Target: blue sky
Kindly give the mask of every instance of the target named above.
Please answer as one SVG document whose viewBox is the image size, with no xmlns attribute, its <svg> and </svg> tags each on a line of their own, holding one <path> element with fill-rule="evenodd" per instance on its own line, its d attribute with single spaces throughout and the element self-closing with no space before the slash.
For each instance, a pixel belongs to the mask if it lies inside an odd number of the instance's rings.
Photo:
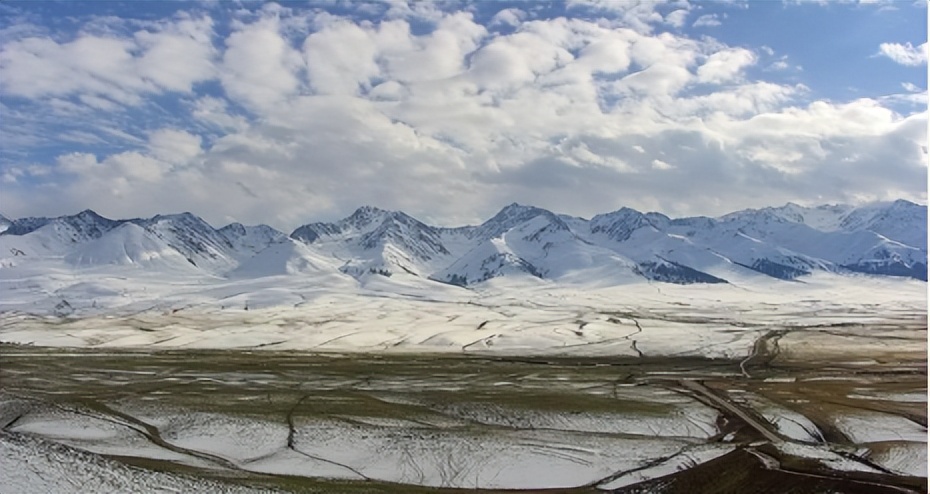
<svg viewBox="0 0 930 494">
<path fill-rule="evenodd" d="M 0 10 L 0 212 L 11 217 L 69 214 L 88 207 L 114 218 L 190 210 L 218 226 L 234 220 L 288 228 L 310 220 L 339 218 L 363 203 L 402 210 L 438 224 L 463 224 L 482 219 L 514 200 L 584 217 L 625 206 L 677 215 L 720 214 L 736 209 L 785 203 L 861 202 L 902 198 L 927 202 L 927 13 L 924 1 L 728 2 L 570 0 L 566 2 L 426 2 L 337 0 L 325 2 L 2 2 Z"/>
</svg>

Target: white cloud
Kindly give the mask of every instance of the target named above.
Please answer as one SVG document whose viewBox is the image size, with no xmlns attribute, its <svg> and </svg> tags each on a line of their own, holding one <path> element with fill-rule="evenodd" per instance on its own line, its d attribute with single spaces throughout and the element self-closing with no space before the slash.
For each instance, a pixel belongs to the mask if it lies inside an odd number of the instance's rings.
<svg viewBox="0 0 930 494">
<path fill-rule="evenodd" d="M 665 16 L 664 21 L 667 24 L 677 28 L 680 28 L 684 26 L 686 22 L 688 14 L 689 13 L 687 9 L 679 9 L 671 12 Z"/>
<path fill-rule="evenodd" d="M 134 36 L 138 44 L 143 49 L 143 54 L 136 62 L 140 76 L 167 90 L 190 93 L 193 83 L 212 79 L 214 75 L 213 59 L 216 53 L 212 43 L 212 19 L 206 17 L 198 19 L 184 19 L 178 22 L 165 25 L 159 32 L 139 31 Z"/>
<path fill-rule="evenodd" d="M 751 51 L 743 48 L 736 48 L 719 51 L 711 55 L 702 66 L 698 68 L 697 75 L 699 81 L 707 83 L 724 83 L 738 78 L 745 67 L 752 65 L 756 62 L 757 58 Z"/>
<path fill-rule="evenodd" d="M 489 23 L 490 27 L 505 25 L 513 27 L 519 26 L 522 20 L 526 18 L 526 12 L 517 8 L 508 8 L 500 11 L 494 15 Z"/>
<path fill-rule="evenodd" d="M 365 202 L 449 224 L 460 224 L 486 218 L 499 205 L 519 200 L 573 214 L 588 215 L 624 205 L 676 214 L 710 214 L 816 196 L 825 201 L 878 196 L 926 197 L 926 111 L 906 116 L 890 109 L 890 100 L 820 101 L 804 85 L 777 83 L 746 69 L 759 61 L 755 52 L 711 39 L 640 29 L 626 15 L 655 26 L 656 3 L 581 2 L 609 19 L 566 18 L 523 20 L 511 11 L 512 29 L 491 33 L 468 12 L 441 12 L 405 2 L 386 6 L 396 16 L 380 21 L 358 21 L 327 14 L 313 17 L 310 32 L 300 31 L 308 20 L 282 8 L 244 14 L 211 49 L 189 49 L 191 60 L 178 60 L 178 68 L 199 60 L 188 80 L 171 71 L 161 79 L 140 73 L 138 63 L 158 45 L 184 59 L 177 45 L 199 40 L 180 19 L 159 34 L 91 38 L 113 50 L 99 60 L 64 62 L 87 48 L 32 37 L 4 43 L 2 62 L 35 75 L 46 69 L 50 77 L 81 76 L 54 84 L 43 80 L 28 88 L 20 74 L 0 78 L 2 95 L 46 98 L 48 112 L 117 112 L 119 107 L 107 91 L 114 88 L 138 103 L 151 94 L 179 93 L 183 110 L 172 123 L 154 119 L 151 127 L 127 128 L 115 122 L 94 126 L 94 134 L 120 146 L 88 155 L 63 151 L 47 175 L 35 175 L 25 166 L 3 168 L 4 208 L 12 215 L 73 212 L 88 207 L 119 218 L 190 209 L 218 225 L 227 221 L 268 222 L 285 229 L 310 220 L 340 217 Z M 197 91 L 197 81 L 219 80 L 222 91 Z M 764 64 L 778 62 L 773 50 L 759 49 Z M 198 33 L 227 32 L 203 22 Z M 93 137 L 70 132 L 68 138 L 77 141 Z M 42 63 L 23 55 L 33 53 Z"/>
<path fill-rule="evenodd" d="M 400 82 L 417 82 L 450 78 L 462 72 L 465 66 L 465 57 L 479 46 L 479 41 L 487 35 L 487 30 L 482 26 L 474 22 L 472 14 L 464 12 L 458 12 L 444 17 L 437 23 L 435 31 L 423 36 L 411 37 L 408 28 L 399 33 L 391 33 L 396 44 L 387 44 L 384 55 L 387 75 Z"/>
<path fill-rule="evenodd" d="M 138 152 L 131 151 L 116 154 L 108 157 L 101 165 L 106 168 L 117 177 L 117 183 L 119 183 L 121 178 L 127 181 L 136 181 L 145 184 L 159 181 L 168 169 L 167 164 L 152 157 L 144 155 Z"/>
<path fill-rule="evenodd" d="M 379 52 L 377 34 L 348 21 L 337 21 L 327 26 L 322 30 L 307 37 L 303 45 L 304 53 L 311 85 L 319 94 L 356 94 L 360 87 L 370 87 L 369 81 L 381 73 L 376 58 Z"/>
<path fill-rule="evenodd" d="M 790 66 L 787 61 L 782 59 L 783 60 L 778 60 L 774 62 L 767 67 L 768 70 L 777 71 L 781 71 L 786 70 L 790 68 Z"/>
<path fill-rule="evenodd" d="M 568 51 L 535 33 L 520 32 L 512 35 L 497 38 L 475 52 L 470 69 L 470 79 L 476 82 L 479 88 L 486 88 L 494 90 L 513 89 L 531 82 L 541 75 L 549 73 L 572 60 L 572 56 Z"/>
<path fill-rule="evenodd" d="M 36 98 L 49 95 L 66 95 L 76 93 L 103 95 L 119 101 L 136 103 L 140 101 L 136 93 L 150 88 L 142 78 L 133 73 L 131 49 L 133 44 L 125 40 L 92 36 L 82 36 L 70 42 L 60 44 L 50 39 L 33 37 L 6 44 L 0 52 L 0 70 L 5 74 L 0 83 L 6 93 L 27 98 Z"/>
<path fill-rule="evenodd" d="M 652 162 L 652 168 L 659 170 L 669 170 L 675 168 L 674 166 L 664 161 L 655 158 Z"/>
<path fill-rule="evenodd" d="M 239 26 L 226 40 L 227 49 L 224 53 L 220 79 L 227 94 L 254 111 L 258 111 L 278 103 L 299 90 L 300 82 L 296 72 L 304 64 L 299 54 L 280 33 L 280 24 L 277 18 L 269 16 L 252 23 Z"/>
<path fill-rule="evenodd" d="M 151 133 L 149 137 L 149 150 L 154 157 L 165 162 L 175 164 L 185 164 L 201 153 L 201 137 L 182 130 L 167 128 L 163 128 Z"/>
<path fill-rule="evenodd" d="M 915 47 L 909 42 L 904 44 L 896 43 L 881 43 L 879 50 L 879 55 L 889 58 L 899 64 L 910 66 L 917 66 L 926 64 L 928 59 L 928 44 L 924 43 Z"/>
<path fill-rule="evenodd" d="M 33 36 L 14 40 L 4 44 L 0 52 L 0 71 L 5 75 L 0 80 L 0 87 L 7 94 L 28 98 L 37 98 L 78 94 L 85 103 L 107 111 L 114 102 L 133 105 L 141 103 L 144 94 L 168 91 L 190 92 L 193 84 L 210 79 L 213 74 L 212 60 L 214 53 L 210 38 L 212 31 L 212 21 L 208 18 L 185 18 L 177 21 L 160 23 L 151 29 L 137 31 L 131 38 L 103 35 L 81 34 L 71 41 L 60 43 L 50 38 Z"/>
<path fill-rule="evenodd" d="M 81 174 L 91 173 L 98 166 L 97 159 L 94 155 L 87 153 L 70 153 L 61 155 L 57 159 L 57 165 L 63 170 L 70 173 Z"/>
<path fill-rule="evenodd" d="M 248 128 L 248 122 L 246 118 L 240 115 L 236 115 L 230 112 L 226 99 L 208 96 L 204 96 L 193 102 L 190 110 L 193 117 L 198 121 L 225 132 L 229 132 L 242 131 Z"/>
<path fill-rule="evenodd" d="M 568 0 L 567 9 L 588 9 L 599 12 L 607 12 L 616 15 L 621 23 L 640 32 L 647 33 L 652 31 L 652 24 L 662 23 L 665 19 L 656 9 L 662 2 L 654 0 L 627 0 L 623 1 L 607 0 Z"/>
<path fill-rule="evenodd" d="M 717 14 L 705 14 L 698 17 L 692 25 L 692 27 L 716 27 L 722 24 Z"/>
<path fill-rule="evenodd" d="M 641 71 L 629 75 L 618 81 L 613 86 L 619 93 L 655 96 L 675 96 L 694 76 L 685 68 L 671 64 L 661 63 L 656 63 Z"/>
</svg>

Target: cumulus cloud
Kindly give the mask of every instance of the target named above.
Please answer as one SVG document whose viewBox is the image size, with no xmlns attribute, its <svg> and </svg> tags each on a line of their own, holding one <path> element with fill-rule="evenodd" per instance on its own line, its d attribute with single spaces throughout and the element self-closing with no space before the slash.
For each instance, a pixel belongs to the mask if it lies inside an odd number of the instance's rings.
<svg viewBox="0 0 930 494">
<path fill-rule="evenodd" d="M 628 0 L 624 1 L 604 0 L 568 0 L 567 4 L 568 10 L 591 10 L 597 12 L 610 13 L 616 16 L 624 24 L 637 31 L 646 33 L 653 31 L 653 24 L 668 22 L 657 9 L 664 2 L 658 2 L 654 0 Z M 673 22 L 682 15 L 677 13 L 671 20 Z"/>
<path fill-rule="evenodd" d="M 886 57 L 901 65 L 910 66 L 917 66 L 926 64 L 928 59 L 928 44 L 924 43 L 915 47 L 910 42 L 902 44 L 898 43 L 882 43 L 879 48 L 879 55 Z"/>
<path fill-rule="evenodd" d="M 301 56 L 283 37 L 279 20 L 276 16 L 270 15 L 252 23 L 241 25 L 225 40 L 226 48 L 222 62 L 221 81 L 226 92 L 230 97 L 253 110 L 258 111 L 283 101 L 287 97 L 296 93 L 300 85 L 297 73 L 302 64 Z"/>
<path fill-rule="evenodd" d="M 679 9 L 671 12 L 665 16 L 664 21 L 665 23 L 674 27 L 679 28 L 685 25 L 687 19 L 688 13 L 689 13 L 687 9 Z"/>
<path fill-rule="evenodd" d="M 149 149 L 153 156 L 167 163 L 180 164 L 188 163 L 192 159 L 201 153 L 201 137 L 182 130 L 166 128 L 154 131 L 149 137 Z"/>
<path fill-rule="evenodd" d="M 503 25 L 514 27 L 519 26 L 522 20 L 526 18 L 526 12 L 520 9 L 514 8 L 509 8 L 499 11 L 494 15 L 489 23 L 489 26 L 494 27 L 494 26 Z"/>
<path fill-rule="evenodd" d="M 42 108 L 123 118 L 67 135 L 89 148 L 65 149 L 44 160 L 25 159 L 3 169 L 5 215 L 62 214 L 90 207 L 112 216 L 139 216 L 189 209 L 217 225 L 230 221 L 265 222 L 286 229 L 310 220 L 338 218 L 364 203 L 399 209 L 439 224 L 465 224 L 484 219 L 502 205 L 516 200 L 584 216 L 622 206 L 680 214 L 712 214 L 800 199 L 834 201 L 902 197 L 925 200 L 927 111 L 901 115 L 880 98 L 822 102 L 803 84 L 756 78 L 748 69 L 760 61 L 755 51 L 685 34 L 651 31 L 688 5 L 577 0 L 567 12 L 590 10 L 597 15 L 538 18 L 514 11 L 494 15 L 500 32 L 478 23 L 473 12 L 420 7 L 420 2 L 380 5 L 381 19 L 321 14 L 313 17 L 281 8 L 265 8 L 239 16 L 222 30 L 205 18 L 180 17 L 143 30 L 106 36 L 82 34 L 65 41 L 29 35 L 0 45 L 0 91 L 4 96 L 38 101 Z M 177 111 L 167 120 L 152 117 L 169 112 L 150 96 L 174 94 Z M 175 58 L 179 69 L 155 75 L 142 69 L 143 59 L 160 66 Z M 150 117 L 151 127 L 129 125 L 141 119 L 120 113 L 127 103 Z M 25 82 L 40 74 L 63 81 Z M 759 47 L 765 65 L 775 52 Z M 97 146 L 93 137 L 105 136 L 110 146 Z M 22 136 L 19 147 L 38 146 Z M 16 130 L 0 121 L 6 137 Z"/>
<path fill-rule="evenodd" d="M 0 80 L 0 87 L 5 94 L 25 98 L 78 95 L 88 104 L 103 109 L 111 109 L 112 102 L 134 105 L 142 102 L 143 95 L 169 91 L 190 93 L 193 84 L 210 79 L 213 75 L 214 48 L 211 43 L 212 21 L 207 17 L 196 19 L 190 18 L 160 23 L 134 33 L 131 38 L 83 33 L 68 41 L 60 42 L 48 37 L 29 36 L 5 43 L 0 50 L 0 71 L 5 75 Z"/>
<path fill-rule="evenodd" d="M 755 55 L 749 50 L 740 48 L 719 51 L 711 55 L 697 71 L 698 81 L 706 83 L 722 83 L 730 81 L 738 77 L 745 67 L 749 66 L 755 63 L 757 59 Z"/>
</svg>

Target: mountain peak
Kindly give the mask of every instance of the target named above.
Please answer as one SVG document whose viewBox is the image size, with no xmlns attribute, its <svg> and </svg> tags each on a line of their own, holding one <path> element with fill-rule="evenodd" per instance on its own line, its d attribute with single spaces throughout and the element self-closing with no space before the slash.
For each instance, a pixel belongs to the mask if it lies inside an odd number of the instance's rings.
<svg viewBox="0 0 930 494">
<path fill-rule="evenodd" d="M 918 207 L 922 207 L 920 205 L 904 199 L 899 199 L 894 201 L 891 205 L 892 208 L 899 209 L 913 208 Z"/>
<path fill-rule="evenodd" d="M 143 220 L 139 223 L 144 226 L 162 223 L 178 224 L 196 228 L 205 231 L 214 231 L 213 227 L 202 218 L 190 212 L 181 212 L 183 213 L 165 214 L 159 214 L 147 220 Z"/>
<path fill-rule="evenodd" d="M 351 216 L 349 217 L 378 215 L 383 214 L 390 213 L 390 211 L 385 210 L 375 206 L 367 205 L 363 205 L 355 210 Z"/>
<path fill-rule="evenodd" d="M 544 211 L 544 210 L 535 206 L 530 205 L 526 205 L 514 202 L 502 208 L 498 213 L 498 215 L 503 213 L 510 214 L 517 214 L 528 211 Z"/>
<path fill-rule="evenodd" d="M 347 223 L 352 225 L 357 228 L 363 227 L 375 222 L 380 221 L 388 217 L 396 215 L 397 213 L 389 211 L 374 206 L 366 205 L 355 210 L 352 214 L 340 223 Z"/>
<path fill-rule="evenodd" d="M 527 219 L 537 215 L 546 213 L 553 214 L 546 210 L 535 206 L 520 204 L 515 202 L 504 207 L 488 222 L 498 220 L 509 218 L 518 218 L 516 217 Z"/>
<path fill-rule="evenodd" d="M 200 220 L 200 218 L 193 214 L 189 212 L 181 212 L 183 213 L 165 214 L 161 214 L 157 215 L 152 218 L 153 221 L 166 220 Z"/>
<path fill-rule="evenodd" d="M 609 213 L 596 215 L 591 219 L 590 226 L 590 230 L 592 234 L 596 234 L 601 233 L 611 239 L 622 242 L 630 238 L 634 231 L 644 227 L 655 227 L 646 215 L 634 209 L 626 207 L 623 207 L 615 211 Z"/>
<path fill-rule="evenodd" d="M 533 206 L 522 205 L 517 203 L 513 203 L 504 207 L 493 217 L 480 225 L 475 231 L 475 235 L 481 238 L 488 239 L 497 237 L 519 224 L 526 222 L 538 216 L 544 216 L 551 222 L 557 224 L 561 228 L 568 229 L 564 222 L 554 214 L 547 210 Z"/>
<path fill-rule="evenodd" d="M 75 216 L 82 217 L 88 217 L 86 216 L 97 218 L 103 218 L 103 217 L 91 209 L 90 210 L 89 208 L 82 211 L 75 215 Z"/>
</svg>

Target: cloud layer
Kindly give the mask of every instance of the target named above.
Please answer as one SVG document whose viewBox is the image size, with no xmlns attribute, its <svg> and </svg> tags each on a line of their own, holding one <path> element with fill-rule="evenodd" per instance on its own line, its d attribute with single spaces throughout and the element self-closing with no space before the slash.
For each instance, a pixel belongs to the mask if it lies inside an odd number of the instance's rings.
<svg viewBox="0 0 930 494">
<path fill-rule="evenodd" d="M 446 9 L 427 3 L 363 4 L 353 11 L 300 10 L 269 4 L 257 10 L 187 11 L 156 21 L 94 20 L 69 37 L 27 30 L 0 38 L 0 92 L 8 119 L 2 126 L 3 139 L 24 153 L 6 158 L 2 172 L 3 210 L 8 215 L 63 214 L 88 207 L 118 217 L 190 210 L 215 223 L 264 221 L 285 229 L 312 219 L 337 217 L 364 203 L 403 210 L 440 224 L 462 224 L 484 217 L 507 202 L 520 201 L 582 216 L 621 206 L 679 214 L 709 214 L 791 200 L 801 202 L 854 201 L 898 198 L 926 201 L 927 111 L 917 105 L 904 112 L 879 96 L 844 101 L 817 100 L 803 82 L 764 78 L 773 53 L 767 47 L 729 46 L 713 38 L 683 33 L 681 26 L 717 27 L 724 16 L 699 15 L 686 1 L 668 5 L 586 1 L 569 2 L 563 15 L 548 16 L 511 7 L 491 13 L 480 23 L 474 8 Z M 926 47 L 888 43 L 879 52 L 905 66 L 926 63 Z M 29 152 L 55 142 L 53 156 Z"/>
</svg>

